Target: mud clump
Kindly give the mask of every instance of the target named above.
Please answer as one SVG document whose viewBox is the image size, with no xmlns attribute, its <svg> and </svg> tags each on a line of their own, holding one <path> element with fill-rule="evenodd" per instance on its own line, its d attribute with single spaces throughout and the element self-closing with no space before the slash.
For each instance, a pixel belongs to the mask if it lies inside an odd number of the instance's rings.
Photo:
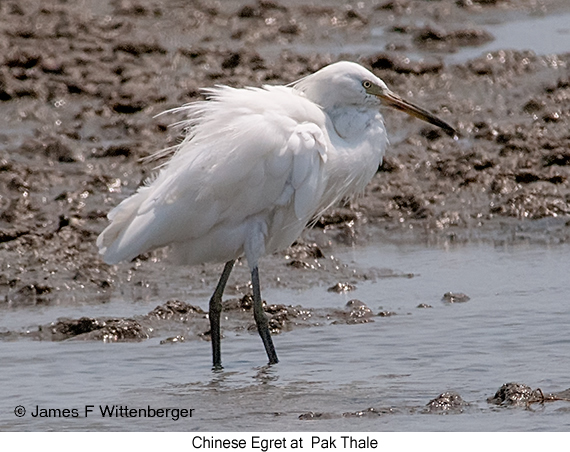
<svg viewBox="0 0 570 452">
<path fill-rule="evenodd" d="M 502 406 L 520 406 L 527 407 L 529 404 L 544 401 L 545 397 L 541 390 L 534 390 L 529 386 L 523 384 L 511 382 L 513 383 L 507 383 L 501 386 L 494 396 L 487 399 L 488 403 L 490 403 Z"/>
<path fill-rule="evenodd" d="M 327 289 L 328 292 L 340 293 L 344 293 L 356 290 L 356 286 L 350 283 L 346 282 L 338 282 L 338 283 L 332 286 Z"/>
<path fill-rule="evenodd" d="M 435 398 L 431 400 L 424 406 L 372 407 L 356 411 L 344 412 L 341 416 L 347 418 L 375 418 L 379 416 L 392 415 L 407 413 L 446 415 L 466 413 L 474 404 L 474 402 L 467 402 L 457 393 L 453 391 L 445 391 Z M 487 403 L 504 406 L 531 408 L 532 404 L 559 401 L 570 402 L 570 389 L 554 394 L 544 394 L 541 389 L 532 390 L 529 386 L 516 383 L 507 383 L 500 388 L 494 396 L 487 399 Z M 317 421 L 340 417 L 338 413 L 325 412 L 327 413 L 310 411 L 300 415 L 298 419 Z"/>
<path fill-rule="evenodd" d="M 463 400 L 461 396 L 455 392 L 451 391 L 446 391 L 430 401 L 426 406 L 425 411 L 426 413 L 435 414 L 451 414 L 449 413 L 457 414 L 462 412 L 470 405 Z"/>
<path fill-rule="evenodd" d="M 486 402 L 501 406 L 522 407 L 529 408 L 532 404 L 559 401 L 563 401 L 570 402 L 570 389 L 557 393 L 546 394 L 539 388 L 533 390 L 530 386 L 523 384 L 511 382 L 501 386 L 494 396 L 488 398 Z"/>
<path fill-rule="evenodd" d="M 137 316 L 133 318 L 96 318 L 82 317 L 78 319 L 60 319 L 47 326 L 41 326 L 36 330 L 23 335 L 39 340 L 45 340 L 60 341 L 72 339 L 77 340 L 91 340 L 107 342 L 126 342 L 146 340 L 173 329 L 180 329 L 180 324 L 191 324 L 185 330 L 189 335 L 198 338 L 198 333 L 192 331 L 205 328 L 206 322 L 206 315 L 201 309 L 180 301 L 172 300 L 157 307 L 145 315 Z M 181 343 L 183 335 L 176 335 Z M 169 342 L 177 342 L 173 340 Z"/>
<path fill-rule="evenodd" d="M 392 414 L 397 414 L 401 411 L 395 408 L 377 408 L 371 407 L 364 410 L 353 412 L 345 412 L 342 416 L 346 418 L 354 417 L 359 418 L 375 417 L 380 416 Z"/>
<path fill-rule="evenodd" d="M 307 421 L 308 420 L 326 420 L 333 419 L 341 417 L 332 413 L 328 413 L 314 412 L 310 412 L 304 413 L 298 416 L 298 419 L 301 420 Z"/>
<path fill-rule="evenodd" d="M 470 300 L 469 296 L 463 293 L 459 292 L 448 292 L 443 295 L 442 300 L 443 301 L 451 304 L 452 303 L 464 303 Z"/>
<path fill-rule="evenodd" d="M 171 300 L 162 305 L 158 306 L 148 314 L 148 317 L 155 317 L 162 320 L 174 320 L 180 322 L 188 322 L 190 318 L 198 316 L 202 317 L 206 314 L 201 308 L 176 300 Z"/>
<path fill-rule="evenodd" d="M 160 341 L 161 346 L 162 345 L 167 344 L 172 344 L 185 342 L 186 340 L 185 336 L 179 335 L 173 337 L 169 337 Z"/>
<path fill-rule="evenodd" d="M 59 341 L 72 338 L 86 340 L 100 340 L 104 342 L 112 342 L 141 341 L 150 337 L 150 331 L 137 321 L 132 319 L 95 319 L 83 317 L 77 320 L 59 320 L 50 327 L 53 341 Z"/>
<path fill-rule="evenodd" d="M 346 322 L 349 324 L 367 323 L 373 321 L 372 317 L 374 315 L 372 311 L 366 304 L 359 300 L 354 299 L 347 302 L 346 307 L 348 314 Z"/>
<path fill-rule="evenodd" d="M 412 60 L 404 55 L 395 53 L 379 53 L 367 59 L 368 65 L 374 69 L 383 70 L 389 70 L 401 74 L 411 74 L 418 75 L 434 73 L 435 74 L 439 73 L 444 69 L 444 65 L 441 60 L 431 59 Z M 384 161 L 380 170 L 385 171 L 390 171 L 396 169 Z"/>
<path fill-rule="evenodd" d="M 327 314 L 321 315 L 316 313 L 312 310 L 303 308 L 299 306 L 288 306 L 281 304 L 268 304 L 263 300 L 263 308 L 268 317 L 269 327 L 272 334 L 279 334 L 284 331 L 288 331 L 300 326 L 311 326 L 312 322 L 317 322 L 319 318 L 324 318 Z M 253 332 L 257 331 L 257 326 L 252 322 L 253 318 L 252 310 L 253 304 L 253 297 L 249 293 L 240 298 L 226 300 L 222 302 L 222 311 L 228 314 L 228 320 L 232 323 L 242 321 L 242 326 L 233 326 L 237 329 L 242 329 L 246 324 L 248 330 Z M 247 313 L 246 317 L 243 313 Z"/>
<path fill-rule="evenodd" d="M 421 47 L 425 47 L 439 50 L 454 51 L 456 47 L 463 46 L 479 46 L 494 39 L 490 33 L 480 29 L 466 29 L 447 31 L 441 28 L 432 26 L 427 26 L 413 32 L 413 39 L 416 44 Z"/>
<path fill-rule="evenodd" d="M 38 340 L 62 341 L 71 339 L 78 340 L 92 340 L 110 342 L 140 341 L 175 332 L 175 336 L 169 336 L 160 343 L 186 342 L 192 339 L 210 341 L 209 322 L 207 313 L 200 308 L 178 300 L 169 300 L 146 314 L 130 318 L 96 318 L 82 317 L 78 319 L 60 319 L 48 325 L 39 326 L 37 331 L 28 331 L 24 333 L 6 332 L 6 337 L 27 337 Z M 373 322 L 373 311 L 360 300 L 350 300 L 344 310 L 330 309 L 310 309 L 299 306 L 291 306 L 280 304 L 263 304 L 272 334 L 278 334 L 296 329 L 316 326 L 340 324 L 359 324 Z M 257 328 L 253 318 L 252 307 L 253 299 L 249 293 L 239 298 L 233 298 L 222 301 L 222 310 L 224 317 L 222 324 L 223 330 L 235 332 L 248 331 L 256 334 Z"/>
</svg>

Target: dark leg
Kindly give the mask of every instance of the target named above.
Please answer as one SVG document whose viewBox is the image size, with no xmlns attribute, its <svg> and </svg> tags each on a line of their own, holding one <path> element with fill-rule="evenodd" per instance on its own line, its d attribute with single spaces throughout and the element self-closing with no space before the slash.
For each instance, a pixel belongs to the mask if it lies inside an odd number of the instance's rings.
<svg viewBox="0 0 570 452">
<path fill-rule="evenodd" d="M 209 309 L 210 331 L 212 344 L 213 360 L 213 367 L 216 369 L 221 369 L 221 349 L 220 344 L 221 340 L 220 329 L 220 320 L 222 308 L 222 296 L 227 282 L 232 271 L 235 260 L 231 260 L 226 263 L 219 281 L 209 303 Z"/>
<path fill-rule="evenodd" d="M 267 317 L 263 309 L 260 287 L 258 270 L 257 265 L 252 271 L 253 302 L 254 317 L 257 325 L 258 331 L 266 350 L 269 360 L 269 364 L 274 364 L 278 363 L 278 360 L 269 330 L 269 326 Z"/>
</svg>

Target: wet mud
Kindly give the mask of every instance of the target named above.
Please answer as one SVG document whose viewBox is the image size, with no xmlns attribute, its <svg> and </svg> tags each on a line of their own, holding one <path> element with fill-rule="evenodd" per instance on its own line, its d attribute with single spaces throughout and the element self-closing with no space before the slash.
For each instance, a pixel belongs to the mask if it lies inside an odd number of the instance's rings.
<svg viewBox="0 0 570 452">
<path fill-rule="evenodd" d="M 166 337 L 162 343 L 184 342 L 190 340 L 210 340 L 208 313 L 199 307 L 177 300 L 170 300 L 146 314 L 130 318 L 124 317 L 111 318 L 107 317 L 92 318 L 83 316 L 77 319 L 60 318 L 50 324 L 40 325 L 35 329 L 29 329 L 23 332 L 9 331 L 0 333 L 0 338 L 7 340 L 26 338 L 37 340 L 62 341 L 70 339 L 77 340 L 100 340 L 106 342 L 135 342 L 156 337 Z M 263 306 L 269 321 L 270 330 L 273 335 L 299 328 L 338 324 L 354 324 L 374 322 L 374 317 L 386 317 L 395 314 L 387 311 L 374 312 L 362 301 L 354 299 L 347 302 L 344 309 L 308 309 L 298 305 L 268 304 L 265 300 Z M 240 332 L 247 331 L 257 335 L 257 327 L 253 319 L 252 296 L 248 294 L 240 298 L 231 298 L 223 301 L 222 310 L 225 331 Z"/>
<path fill-rule="evenodd" d="M 343 243 L 355 241 L 364 227 L 386 236 L 405 234 L 436 240 L 533 234 L 539 239 L 567 241 L 570 206 L 569 156 L 570 78 L 566 55 L 538 56 L 529 51 L 497 51 L 459 65 L 446 65 L 441 58 L 409 59 L 405 52 L 429 46 L 443 54 L 493 38 L 464 26 L 465 19 L 497 10 L 526 10 L 536 8 L 535 2 L 429 2 L 399 1 L 377 2 L 374 6 L 327 3 L 326 7 L 261 2 L 245 5 L 234 3 L 226 7 L 213 1 L 198 4 L 112 1 L 104 3 L 93 2 L 87 10 L 70 5 L 26 1 L 3 4 L 0 34 L 0 102 L 6 121 L 0 136 L 0 240 L 2 259 L 0 286 L 7 304 L 48 303 L 55 292 L 84 290 L 102 294 L 114 285 L 117 269 L 99 262 L 93 242 L 106 223 L 106 212 L 133 191 L 152 171 L 152 165 L 142 165 L 139 159 L 178 141 L 178 131 L 167 127 L 172 117 L 152 117 L 163 110 L 200 98 L 199 87 L 222 83 L 237 86 L 290 82 L 334 60 L 333 55 L 317 53 L 307 56 L 286 51 L 262 57 L 269 42 L 293 49 L 296 43 L 324 41 L 330 33 L 351 34 L 354 41 L 365 39 L 375 26 L 391 24 L 392 43 L 375 53 L 342 55 L 370 66 L 394 90 L 435 111 L 459 130 L 462 138 L 456 141 L 439 131 L 390 111 L 385 114 L 393 145 L 365 195 L 319 218 L 312 234 L 326 233 L 326 240 Z M 422 14 L 429 18 L 426 27 L 403 26 Z M 556 2 L 541 2 L 542 8 L 561 8 Z M 306 263 L 295 258 L 289 265 L 301 267 Z M 531 220 L 552 220 L 537 227 Z"/>
<path fill-rule="evenodd" d="M 446 391 L 429 401 L 425 406 L 389 407 L 372 407 L 359 411 L 340 413 L 324 413 L 310 411 L 299 415 L 299 420 L 307 421 L 328 420 L 342 417 L 349 418 L 373 418 L 381 416 L 411 414 L 452 415 L 457 415 L 467 412 L 483 411 L 494 405 L 503 408 L 509 407 L 514 409 L 518 408 L 532 410 L 549 402 L 559 402 L 563 404 L 570 402 L 570 389 L 556 393 L 545 394 L 540 388 L 534 390 L 526 385 L 518 383 L 506 383 L 499 388 L 494 396 L 487 398 L 487 407 L 484 403 L 476 402 L 467 402 L 457 393 L 453 391 Z"/>
<path fill-rule="evenodd" d="M 0 307 L 6 309 L 40 306 L 108 303 L 111 298 L 161 294 L 166 257 L 161 250 L 117 266 L 105 265 L 98 257 L 94 241 L 107 223 L 106 214 L 151 175 L 156 164 L 140 160 L 180 141 L 180 131 L 168 126 L 179 118 L 157 113 L 201 98 L 200 88 L 220 84 L 239 86 L 288 83 L 339 59 L 349 59 L 367 65 L 396 92 L 436 113 L 459 130 L 459 140 L 397 112 L 384 112 L 392 146 L 364 195 L 331 209 L 293 246 L 274 257 L 262 271 L 267 286 L 299 287 L 319 283 L 334 293 L 351 293 L 361 280 L 415 276 L 384 270 L 364 270 L 344 265 L 333 258 L 335 244 L 363 243 L 374 238 L 432 243 L 476 240 L 505 241 L 568 242 L 570 228 L 570 53 L 544 56 L 525 50 L 498 50 L 461 63 L 448 63 L 446 57 L 495 39 L 479 23 L 486 17 L 501 15 L 569 13 L 570 7 L 564 0 L 478 0 L 330 2 L 305 5 L 300 2 L 169 2 L 117 0 L 75 3 L 26 0 L 0 2 L 0 108 L 4 125 L 0 129 Z M 206 312 L 183 301 L 172 300 L 141 316 L 56 319 L 51 323 L 23 331 L 1 331 L 1 339 L 135 341 L 162 336 L 164 344 L 193 340 L 209 340 Z M 396 314 L 389 311 L 376 312 L 354 297 L 343 310 L 265 304 L 273 334 L 317 325 L 360 324 Z M 247 331 L 254 327 L 249 301 L 249 278 L 243 266 L 236 270 L 240 282 L 227 290 L 231 298 L 224 302 L 224 330 Z M 488 401 L 499 406 L 542 403 L 557 397 L 511 383 Z M 173 278 L 183 274 L 188 287 L 199 287 L 207 300 L 220 271 L 213 265 L 173 271 Z M 455 413 L 471 407 L 459 394 L 446 392 L 422 407 L 408 408 L 416 413 Z M 365 42 L 381 27 L 388 39 L 384 48 L 354 52 L 349 49 Z M 371 408 L 338 416 L 381 416 L 403 408 Z M 447 292 L 442 299 L 448 303 L 468 301 L 467 294 Z M 334 414 L 303 413 L 301 419 L 325 418 Z"/>
<path fill-rule="evenodd" d="M 483 16 L 498 13 L 566 11 L 564 2 L 454 2 L 385 1 L 371 5 L 328 2 L 326 7 L 263 1 L 246 4 L 235 2 L 168 3 L 137 1 L 86 2 L 86 7 L 30 1 L 3 3 L 0 30 L 0 103 L 5 121 L 0 136 L 0 287 L 5 303 L 12 305 L 47 303 L 83 291 L 103 297 L 117 283 L 117 269 L 99 261 L 93 241 L 106 224 L 105 214 L 152 173 L 153 164 L 142 164 L 140 159 L 181 139 L 178 131 L 167 126 L 177 118 L 152 116 L 164 110 L 200 98 L 199 88 L 221 83 L 236 86 L 287 83 L 339 58 L 355 59 L 375 70 L 393 90 L 427 107 L 455 125 L 462 137 L 456 141 L 439 131 L 395 112 L 385 113 L 393 144 L 365 195 L 325 214 L 307 236 L 332 244 L 368 240 L 373 233 L 388 239 L 451 240 L 528 238 L 549 241 L 567 241 L 570 209 L 570 126 L 570 78 L 567 55 L 538 56 L 529 51 L 497 51 L 457 65 L 445 64 L 443 57 L 465 46 L 475 46 L 494 38 L 470 26 Z M 352 42 L 362 42 L 379 26 L 389 27 L 387 48 L 368 54 L 294 53 L 295 46 L 304 43 L 318 44 L 339 36 Z M 424 59 L 405 56 L 427 48 L 437 51 Z M 157 256 L 143 256 L 133 273 L 150 264 Z M 307 265 L 301 258 L 287 262 L 297 269 Z M 421 16 L 426 26 L 411 25 Z"/>
</svg>

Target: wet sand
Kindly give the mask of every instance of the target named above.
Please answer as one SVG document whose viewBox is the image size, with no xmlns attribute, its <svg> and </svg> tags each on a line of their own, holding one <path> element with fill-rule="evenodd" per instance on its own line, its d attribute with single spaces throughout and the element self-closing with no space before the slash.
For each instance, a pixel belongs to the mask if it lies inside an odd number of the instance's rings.
<svg viewBox="0 0 570 452">
<path fill-rule="evenodd" d="M 299 290 L 318 285 L 327 288 L 374 278 L 411 278 L 405 271 L 359 269 L 334 260 L 337 246 L 384 242 L 441 245 L 478 242 L 562 244 L 570 238 L 570 53 L 537 54 L 530 50 L 505 48 L 463 60 L 461 54 L 497 41 L 486 25 L 527 18 L 570 15 L 570 5 L 564 1 L 443 1 L 384 0 L 367 3 L 326 2 L 326 6 L 274 1 L 248 2 L 176 2 L 128 1 L 49 3 L 28 0 L 0 4 L 0 109 L 4 122 L 0 134 L 0 298 L 3 311 L 41 307 L 98 306 L 121 299 L 131 303 L 155 297 L 162 310 L 116 317 L 79 315 L 34 327 L 10 325 L 0 331 L 5 341 L 26 338 L 61 341 L 73 337 L 110 341 L 137 341 L 152 337 L 178 342 L 177 335 L 168 336 L 171 316 L 193 316 L 197 319 L 183 340 L 208 340 L 205 314 L 184 301 L 189 292 L 207 299 L 220 271 L 219 265 L 171 269 L 160 250 L 127 264 L 108 266 L 99 260 L 94 240 L 107 223 L 106 212 L 132 193 L 154 169 L 139 160 L 180 140 L 180 132 L 167 126 L 177 118 L 156 113 L 201 98 L 199 88 L 220 84 L 239 86 L 288 83 L 340 58 L 359 62 L 375 71 L 392 90 L 427 108 L 458 128 L 459 140 L 397 112 L 384 112 L 392 146 L 366 194 L 328 212 L 291 248 L 268 260 L 262 269 L 263 287 Z M 275 333 L 310 326 L 322 316 L 333 323 L 368 322 L 366 306 L 355 304 L 340 310 L 335 302 L 320 312 L 266 300 Z M 240 265 L 228 291 L 227 309 L 233 309 L 228 331 L 248 327 L 247 295 L 249 277 Z"/>
</svg>

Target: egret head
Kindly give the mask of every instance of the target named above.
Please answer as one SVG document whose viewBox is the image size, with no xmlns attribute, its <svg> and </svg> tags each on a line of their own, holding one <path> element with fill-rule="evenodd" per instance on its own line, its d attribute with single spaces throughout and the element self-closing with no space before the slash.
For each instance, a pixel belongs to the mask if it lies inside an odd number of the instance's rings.
<svg viewBox="0 0 570 452">
<path fill-rule="evenodd" d="M 368 80 L 376 86 L 387 89 L 386 85 L 380 79 L 360 65 L 352 62 L 341 61 L 327 66 L 312 74 L 294 83 L 293 86 L 296 90 L 303 92 L 306 97 L 326 110 L 334 108 L 340 108 L 351 105 L 360 106 L 364 104 L 368 104 L 375 107 L 378 103 L 376 98 L 369 96 L 363 84 L 363 80 Z"/>
<path fill-rule="evenodd" d="M 383 105 L 387 106 L 406 113 L 412 116 L 442 128 L 446 133 L 453 137 L 457 135 L 457 133 L 454 128 L 428 111 L 410 102 L 405 100 L 398 95 L 389 90 L 384 83 L 378 84 L 373 80 L 367 79 L 362 80 L 362 85 L 367 94 L 374 96 L 379 99 Z"/>
<path fill-rule="evenodd" d="M 410 115 L 442 128 L 445 132 L 452 136 L 457 136 L 456 132 L 451 126 L 428 111 L 403 99 L 398 95 L 389 90 L 384 82 L 359 64 L 351 62 L 342 61 L 330 65 L 294 83 L 293 87 L 302 92 L 311 100 L 325 109 L 350 105 L 387 106 L 404 112 Z"/>
</svg>

